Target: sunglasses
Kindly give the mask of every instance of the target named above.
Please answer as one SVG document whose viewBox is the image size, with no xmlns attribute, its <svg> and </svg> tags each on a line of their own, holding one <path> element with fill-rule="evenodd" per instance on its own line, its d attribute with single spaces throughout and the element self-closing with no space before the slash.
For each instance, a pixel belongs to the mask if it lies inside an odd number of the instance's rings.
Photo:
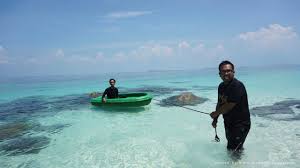
<svg viewBox="0 0 300 168">
<path fill-rule="evenodd" d="M 220 71 L 221 74 L 232 73 L 234 71 L 232 70 L 224 70 Z"/>
</svg>

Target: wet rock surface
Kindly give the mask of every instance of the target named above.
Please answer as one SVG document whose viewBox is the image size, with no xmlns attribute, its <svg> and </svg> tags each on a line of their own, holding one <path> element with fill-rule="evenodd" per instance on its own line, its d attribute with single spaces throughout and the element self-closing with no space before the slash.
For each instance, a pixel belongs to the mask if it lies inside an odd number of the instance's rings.
<svg viewBox="0 0 300 168">
<path fill-rule="evenodd" d="M 196 90 L 203 91 L 207 91 L 216 90 L 219 88 L 216 86 L 207 86 L 193 85 L 192 88 Z"/>
<path fill-rule="evenodd" d="M 35 126 L 34 124 L 30 124 L 23 122 L 14 122 L 16 123 L 11 123 L 0 125 L 0 142 L 4 140 L 10 139 L 14 138 L 19 137 L 29 132 Z"/>
<path fill-rule="evenodd" d="M 34 127 L 33 126 L 33 131 L 40 132 L 46 132 L 50 134 L 60 133 L 61 131 L 67 127 L 71 126 L 71 124 L 52 124 L 54 125 L 49 125 L 47 126 L 41 125 Z"/>
<path fill-rule="evenodd" d="M 300 100 L 284 100 L 286 101 L 281 101 L 274 104 L 270 106 L 267 106 L 255 107 L 250 110 L 250 112 L 253 116 L 254 115 L 261 117 L 263 117 L 276 120 L 300 120 L 300 115 L 295 113 L 292 109 L 291 107 L 295 106 L 297 108 L 299 105 L 300 107 Z"/>
<path fill-rule="evenodd" d="M 13 155 L 28 154 L 34 154 L 47 147 L 51 140 L 48 136 L 51 136 L 51 134 L 59 133 L 65 128 L 70 126 L 70 124 L 61 124 L 43 125 L 36 121 L 37 118 L 44 117 L 52 116 L 61 111 L 68 110 L 75 110 L 89 106 L 89 102 L 90 98 L 87 94 L 80 94 L 78 95 L 69 95 L 56 97 L 38 96 L 32 96 L 21 98 L 8 102 L 0 104 L 0 119 L 1 123 L 0 128 L 0 154 L 8 155 L 13 156 Z"/>
<path fill-rule="evenodd" d="M 159 104 L 161 106 L 183 106 L 187 105 L 194 106 L 203 103 L 209 99 L 205 98 L 199 97 L 190 92 L 185 92 L 183 93 L 179 94 L 181 95 L 172 96 L 162 100 Z"/>
<path fill-rule="evenodd" d="M 49 125 L 45 126 L 38 123 L 32 122 L 23 122 L 18 122 L 2 124 L 0 127 L 0 153 L 3 154 L 9 155 L 30 154 L 37 153 L 42 149 L 46 147 L 50 142 L 50 138 L 49 138 L 45 136 L 35 136 L 33 135 L 43 133 L 47 135 L 58 133 L 64 129 L 66 127 L 70 126 L 70 124 L 59 124 Z"/>
<path fill-rule="evenodd" d="M 187 89 L 183 88 L 170 87 L 160 86 L 151 86 L 146 85 L 136 88 L 122 88 L 121 92 L 145 92 L 150 93 L 154 95 L 159 95 L 157 96 L 161 95 L 170 94 L 177 91 L 187 91 Z"/>
<path fill-rule="evenodd" d="M 69 95 L 56 97 L 36 96 L 32 96 L 21 98 L 5 103 L 0 104 L 0 121 L 5 121 L 9 120 L 11 121 L 24 120 L 31 119 L 38 116 L 40 117 L 45 115 L 54 114 L 60 111 L 67 110 L 74 110 L 82 108 L 85 105 L 89 105 L 90 97 L 86 94 L 81 94 L 77 95 Z"/>
<path fill-rule="evenodd" d="M 49 125 L 45 126 L 35 122 L 16 122 L 14 123 L 8 123 L 0 125 L 0 153 L 3 154 L 10 155 L 29 154 L 38 153 L 42 149 L 46 147 L 51 142 L 50 138 L 43 136 L 35 136 L 33 135 L 42 133 L 48 135 L 58 133 L 65 128 L 70 126 L 70 124 L 59 124 Z"/>
<path fill-rule="evenodd" d="M 40 152 L 40 150 L 46 147 L 47 147 L 50 142 L 50 138 L 49 138 L 45 136 L 38 136 L 34 137 L 24 137 L 11 140 L 8 141 L 0 145 L 0 151 L 6 155 L 12 156 L 26 154 L 36 154 Z"/>
</svg>

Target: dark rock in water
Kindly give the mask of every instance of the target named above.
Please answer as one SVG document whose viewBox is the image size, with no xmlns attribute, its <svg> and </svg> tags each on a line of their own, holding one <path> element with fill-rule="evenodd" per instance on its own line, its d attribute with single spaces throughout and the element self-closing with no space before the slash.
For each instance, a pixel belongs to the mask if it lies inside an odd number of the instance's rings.
<svg viewBox="0 0 300 168">
<path fill-rule="evenodd" d="M 76 110 L 84 107 L 85 106 L 89 105 L 90 98 L 85 94 L 81 94 L 79 95 L 69 95 L 58 97 L 54 97 L 49 100 L 50 107 L 49 110 L 54 111 L 72 110 Z"/>
<path fill-rule="evenodd" d="M 300 109 L 300 105 L 297 105 L 296 108 Z"/>
<path fill-rule="evenodd" d="M 217 90 L 218 87 L 216 86 L 205 86 L 193 85 L 192 88 L 196 90 L 204 91 Z"/>
<path fill-rule="evenodd" d="M 145 92 L 150 93 L 154 95 L 161 95 L 170 94 L 176 91 L 187 91 L 187 89 L 183 88 L 177 88 L 161 86 L 150 86 L 144 85 L 146 86 L 143 86 L 139 88 L 132 88 L 122 89 L 121 92 Z"/>
<path fill-rule="evenodd" d="M 46 110 L 47 110 L 48 106 L 46 100 L 41 96 L 29 96 L 31 97 L 27 97 L 14 100 L 13 101 L 1 104 L 0 105 L 0 120 L 7 120 L 8 118 L 12 120 L 22 120 L 23 117 L 31 117 L 31 115 L 36 113 L 38 112 L 42 112 Z"/>
<path fill-rule="evenodd" d="M 39 161 L 35 160 L 27 160 L 23 162 L 18 165 L 17 168 L 39 168 L 43 167 Z M 7 165 L 6 167 L 11 167 Z"/>
<path fill-rule="evenodd" d="M 72 110 L 79 109 L 83 107 L 89 105 L 90 98 L 85 94 L 81 94 L 77 95 L 70 95 L 55 97 L 38 96 L 34 96 L 26 97 L 18 99 L 5 103 L 0 104 L 0 120 L 9 121 L 15 121 L 22 120 L 31 119 L 37 116 L 40 117 L 45 115 L 54 114 L 57 112 L 65 110 Z"/>
<path fill-rule="evenodd" d="M 35 154 L 39 153 L 41 149 L 45 148 L 50 143 L 50 139 L 47 137 L 42 136 L 39 136 L 35 137 L 24 137 L 15 139 L 8 141 L 0 146 L 0 150 L 7 155 L 13 156 L 17 155 L 30 154 Z"/>
<path fill-rule="evenodd" d="M 209 99 L 205 98 L 202 98 L 197 96 L 190 92 L 185 92 L 181 94 L 176 96 L 172 96 L 168 98 L 162 100 L 160 103 L 161 106 L 179 106 L 190 105 L 192 106 L 203 103 Z"/>
<path fill-rule="evenodd" d="M 10 123 L 3 125 L 0 126 L 0 142 L 4 140 L 9 139 L 15 138 L 23 135 L 28 132 L 28 131 L 34 127 L 34 126 L 35 125 L 24 122 L 18 122 L 14 123 Z"/>
<path fill-rule="evenodd" d="M 279 120 L 300 120 L 300 115 L 295 113 L 294 112 L 291 108 L 293 106 L 299 106 L 300 104 L 300 100 L 286 100 L 284 101 L 278 102 L 273 105 L 269 106 L 267 106 L 255 107 L 250 110 L 251 114 L 272 119 Z"/>
<path fill-rule="evenodd" d="M 32 130 L 39 132 L 47 132 L 53 134 L 61 132 L 64 128 L 71 126 L 70 124 L 53 124 L 55 125 L 45 126 L 41 125 L 41 126 L 35 128 Z"/>
<path fill-rule="evenodd" d="M 6 140 L 17 138 L 18 138 L 25 135 L 26 134 L 40 132 L 47 132 L 51 134 L 58 133 L 64 129 L 66 127 L 70 126 L 70 124 L 57 124 L 46 126 L 44 126 L 38 123 L 32 122 L 23 122 L 19 121 L 17 122 L 9 123 L 1 125 L 0 128 L 0 142 Z"/>
</svg>

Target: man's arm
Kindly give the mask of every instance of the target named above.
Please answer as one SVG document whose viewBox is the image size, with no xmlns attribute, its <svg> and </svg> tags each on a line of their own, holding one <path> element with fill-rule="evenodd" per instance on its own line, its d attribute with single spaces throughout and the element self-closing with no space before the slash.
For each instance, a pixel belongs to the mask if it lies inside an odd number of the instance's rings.
<svg viewBox="0 0 300 168">
<path fill-rule="evenodd" d="M 221 83 L 218 87 L 218 99 L 216 107 L 216 111 L 219 109 L 220 105 L 219 99 L 220 89 Z M 215 129 L 217 126 L 218 118 L 220 116 L 218 116 L 214 118 L 213 119 L 212 125 Z"/>
<path fill-rule="evenodd" d="M 216 120 L 219 115 L 228 113 L 229 111 L 233 109 L 236 104 L 237 103 L 228 102 L 226 103 L 225 103 L 221 106 L 214 112 L 211 113 L 210 116 L 215 119 L 216 117 Z"/>
<path fill-rule="evenodd" d="M 108 90 L 107 92 L 107 88 L 102 95 L 102 100 L 105 100 L 105 95 L 106 97 Z"/>
<path fill-rule="evenodd" d="M 105 97 L 107 93 L 107 88 L 102 95 L 102 99 L 103 98 Z"/>
<path fill-rule="evenodd" d="M 232 110 L 237 103 L 228 102 L 224 104 L 219 108 L 218 108 L 216 112 L 220 115 L 221 114 L 225 114 Z"/>
<path fill-rule="evenodd" d="M 215 128 L 217 127 L 218 118 L 220 116 L 217 116 L 217 117 L 213 118 L 212 126 Z M 220 106 L 219 101 L 216 106 L 216 112 L 218 110 Z"/>
<path fill-rule="evenodd" d="M 216 106 L 216 112 L 220 107 L 220 103 L 218 102 Z M 219 116 L 215 118 L 213 119 L 217 121 Z"/>
</svg>

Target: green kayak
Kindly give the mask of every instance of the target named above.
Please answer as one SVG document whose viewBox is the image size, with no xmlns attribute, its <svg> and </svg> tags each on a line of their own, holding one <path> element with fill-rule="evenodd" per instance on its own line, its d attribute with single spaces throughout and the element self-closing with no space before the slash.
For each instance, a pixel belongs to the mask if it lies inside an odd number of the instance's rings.
<svg viewBox="0 0 300 168">
<path fill-rule="evenodd" d="M 116 106 L 131 107 L 135 107 L 144 106 L 150 104 L 152 97 L 150 94 L 146 93 L 129 93 L 125 94 L 119 94 L 119 96 L 118 98 L 110 99 L 106 99 L 106 103 L 102 102 L 102 98 L 101 96 L 94 98 L 91 99 L 91 104 L 97 106 Z"/>
</svg>

